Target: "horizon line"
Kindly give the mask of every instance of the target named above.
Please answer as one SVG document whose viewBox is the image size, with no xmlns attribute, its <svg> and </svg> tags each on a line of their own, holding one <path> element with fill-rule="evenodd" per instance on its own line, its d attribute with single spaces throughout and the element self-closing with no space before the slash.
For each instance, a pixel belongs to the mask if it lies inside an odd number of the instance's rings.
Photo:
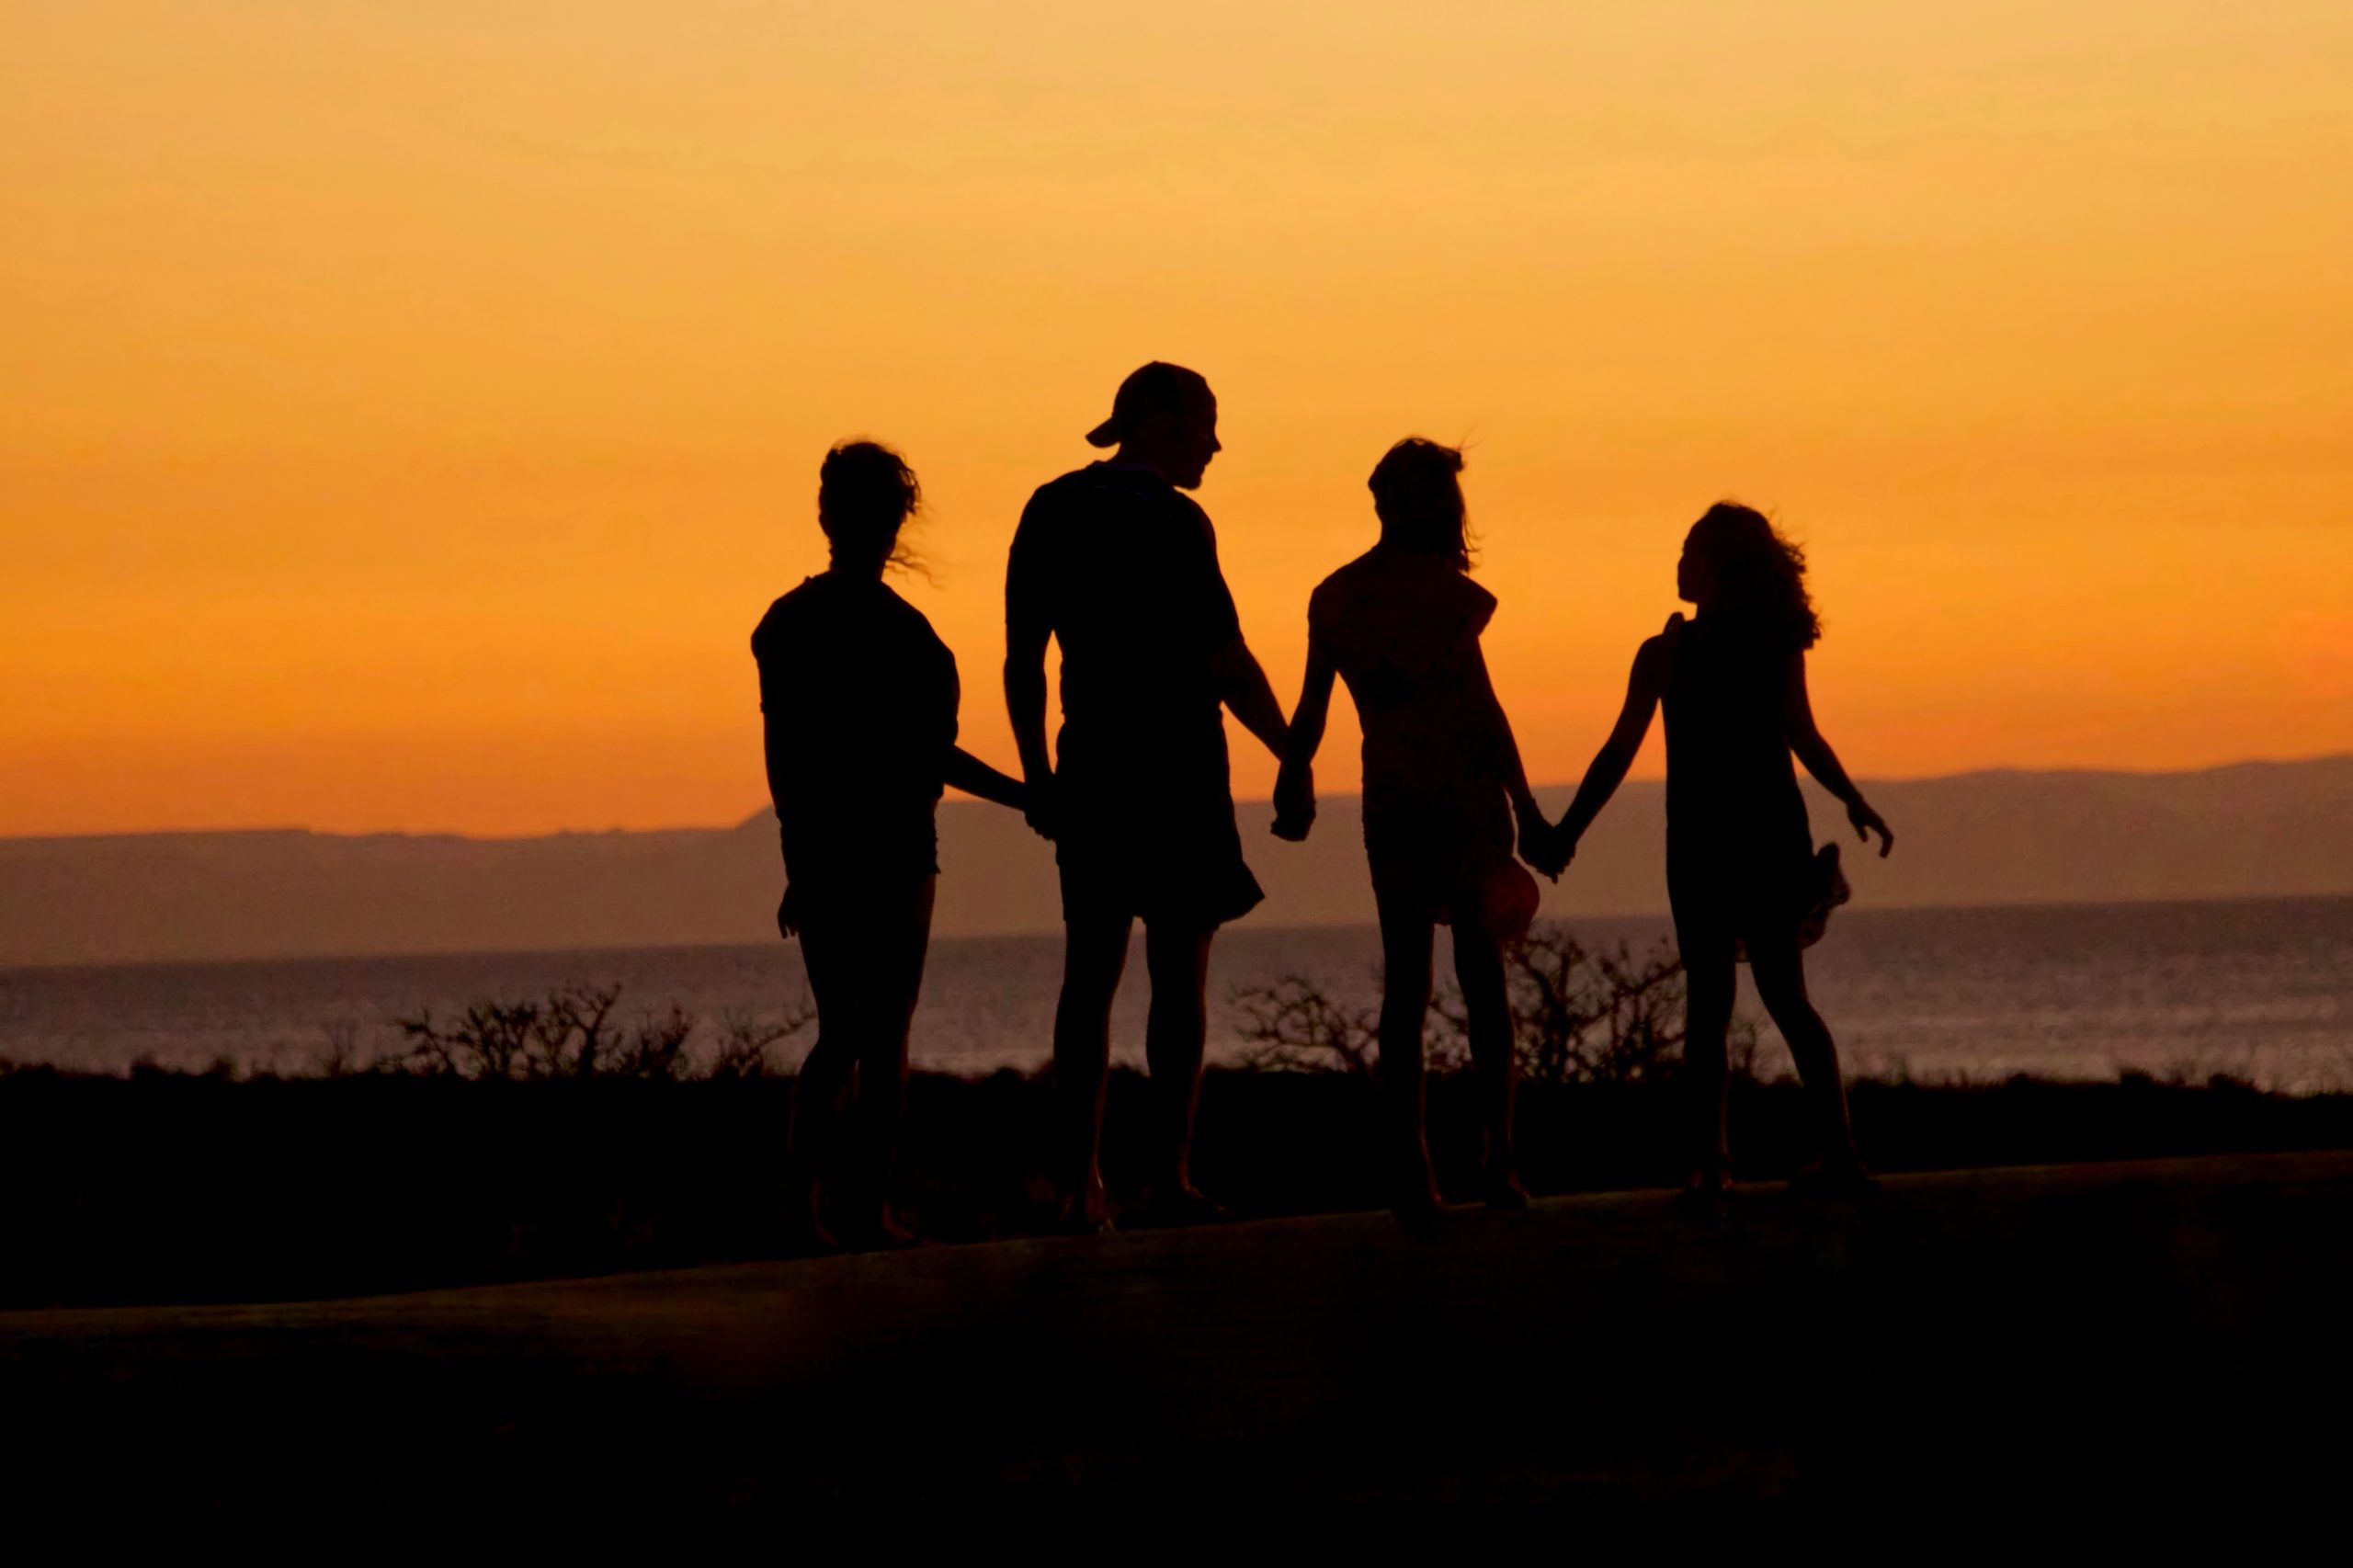
<svg viewBox="0 0 2353 1568">
<path fill-rule="evenodd" d="M 524 833 L 472 833 L 460 830 L 402 828 L 340 830 L 279 824 L 229 827 L 172 827 L 106 830 L 94 832 L 0 835 L 0 845 L 170 838 L 282 836 L 346 839 L 383 838 L 438 839 L 478 843 L 520 843 L 555 838 L 733 833 L 751 825 L 773 809 L 765 803 L 731 821 L 640 827 L 557 828 Z M 2291 757 L 2252 757 L 2183 768 L 2140 768 L 2078 766 L 2043 767 L 2000 764 L 1936 774 L 1862 778 L 1857 783 L 1872 786 L 1916 786 L 1997 777 L 2105 777 L 2125 778 L 2190 778 L 2246 769 L 2353 762 L 2353 749 Z M 1556 780 L 1529 786 L 1534 790 L 1574 790 L 1578 780 Z M 952 790 L 943 796 L 942 805 L 984 804 Z M 1336 801 L 1361 798 L 1361 790 L 1324 793 L 1321 800 Z M 1629 785 L 1658 785 L 1665 777 L 1663 773 L 1629 778 Z M 1235 797 L 1236 807 L 1272 804 L 1266 796 Z"/>
</svg>

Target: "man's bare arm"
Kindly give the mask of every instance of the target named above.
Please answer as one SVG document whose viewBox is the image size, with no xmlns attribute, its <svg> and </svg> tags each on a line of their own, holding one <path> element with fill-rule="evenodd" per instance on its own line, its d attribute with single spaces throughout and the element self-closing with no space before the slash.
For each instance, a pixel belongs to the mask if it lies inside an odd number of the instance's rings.
<svg viewBox="0 0 2353 1568">
<path fill-rule="evenodd" d="M 1286 754 L 1288 724 L 1266 675 L 1243 639 L 1237 635 L 1213 654 L 1212 665 L 1222 702 L 1279 760 Z"/>
<path fill-rule="evenodd" d="M 1028 792 L 1023 782 L 1006 775 L 958 746 L 951 746 L 943 771 L 943 783 L 979 799 L 1017 810 L 1027 809 Z"/>
<path fill-rule="evenodd" d="M 1054 836 L 1050 798 L 1053 767 L 1047 744 L 1045 652 L 1050 634 L 1045 628 L 1008 623 L 1004 683 L 1009 716 L 1024 777 L 1027 800 L 1025 810 L 1029 825 L 1046 838 Z"/>
<path fill-rule="evenodd" d="M 1324 735 L 1336 671 L 1331 660 L 1319 645 L 1311 642 L 1302 695 L 1290 720 L 1275 792 L 1276 820 L 1272 828 L 1277 835 L 1296 842 L 1304 840 L 1315 816 L 1313 761 Z"/>
</svg>

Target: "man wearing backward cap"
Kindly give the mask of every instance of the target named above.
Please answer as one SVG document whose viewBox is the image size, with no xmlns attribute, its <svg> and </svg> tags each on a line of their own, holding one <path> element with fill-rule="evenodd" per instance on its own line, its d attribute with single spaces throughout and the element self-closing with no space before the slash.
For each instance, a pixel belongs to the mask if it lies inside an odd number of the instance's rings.
<svg viewBox="0 0 2353 1568">
<path fill-rule="evenodd" d="M 1029 792 L 1031 826 L 1056 843 L 1066 930 L 1065 971 L 1055 1025 L 1054 1057 L 1064 1137 L 1064 1221 L 1074 1229 L 1103 1230 L 1110 1216 L 1098 1161 L 1110 1013 L 1134 920 L 1143 921 L 1152 994 L 1145 1047 L 1158 1110 L 1154 1217 L 1170 1221 L 1213 1218 L 1220 1210 L 1190 1185 L 1188 1154 L 1205 1048 L 1207 960 L 1217 926 L 1252 909 L 1264 895 L 1243 858 L 1231 795 L 1222 709 L 1279 756 L 1287 735 L 1284 716 L 1241 631 L 1207 514 L 1188 496 L 1218 450 L 1215 397 L 1198 372 L 1155 360 L 1121 383 L 1110 416 L 1086 437 L 1113 455 L 1040 486 L 1026 507 L 1012 547 L 1006 583 L 1006 697 Z M 1050 636 L 1061 644 L 1063 725 L 1052 756 L 1047 746 L 1045 652 Z"/>
</svg>

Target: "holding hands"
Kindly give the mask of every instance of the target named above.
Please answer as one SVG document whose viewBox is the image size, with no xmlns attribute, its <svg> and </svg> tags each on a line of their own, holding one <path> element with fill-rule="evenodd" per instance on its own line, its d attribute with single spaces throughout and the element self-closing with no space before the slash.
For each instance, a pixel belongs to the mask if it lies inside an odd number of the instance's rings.
<svg viewBox="0 0 2353 1568">
<path fill-rule="evenodd" d="M 1548 822 L 1530 796 L 1515 802 L 1518 831 L 1518 851 L 1521 859 L 1544 876 L 1556 881 L 1574 855 L 1574 842 Z"/>
<path fill-rule="evenodd" d="M 1274 820 L 1270 831 L 1278 837 L 1291 842 L 1304 842 L 1316 814 L 1312 764 L 1286 760 L 1279 774 L 1274 793 Z"/>
</svg>

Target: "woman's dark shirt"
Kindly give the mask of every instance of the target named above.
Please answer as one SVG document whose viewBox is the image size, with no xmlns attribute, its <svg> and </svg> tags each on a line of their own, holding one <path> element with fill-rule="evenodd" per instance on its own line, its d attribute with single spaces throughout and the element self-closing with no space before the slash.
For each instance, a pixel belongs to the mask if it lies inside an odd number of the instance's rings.
<svg viewBox="0 0 2353 1568">
<path fill-rule="evenodd" d="M 935 812 L 949 752 L 957 740 L 960 687 L 954 658 L 922 614 L 879 580 L 827 574 L 812 578 L 773 603 L 751 639 L 759 675 L 768 779 L 789 872 L 797 884 L 839 874 L 919 877 L 938 870 Z"/>
</svg>

